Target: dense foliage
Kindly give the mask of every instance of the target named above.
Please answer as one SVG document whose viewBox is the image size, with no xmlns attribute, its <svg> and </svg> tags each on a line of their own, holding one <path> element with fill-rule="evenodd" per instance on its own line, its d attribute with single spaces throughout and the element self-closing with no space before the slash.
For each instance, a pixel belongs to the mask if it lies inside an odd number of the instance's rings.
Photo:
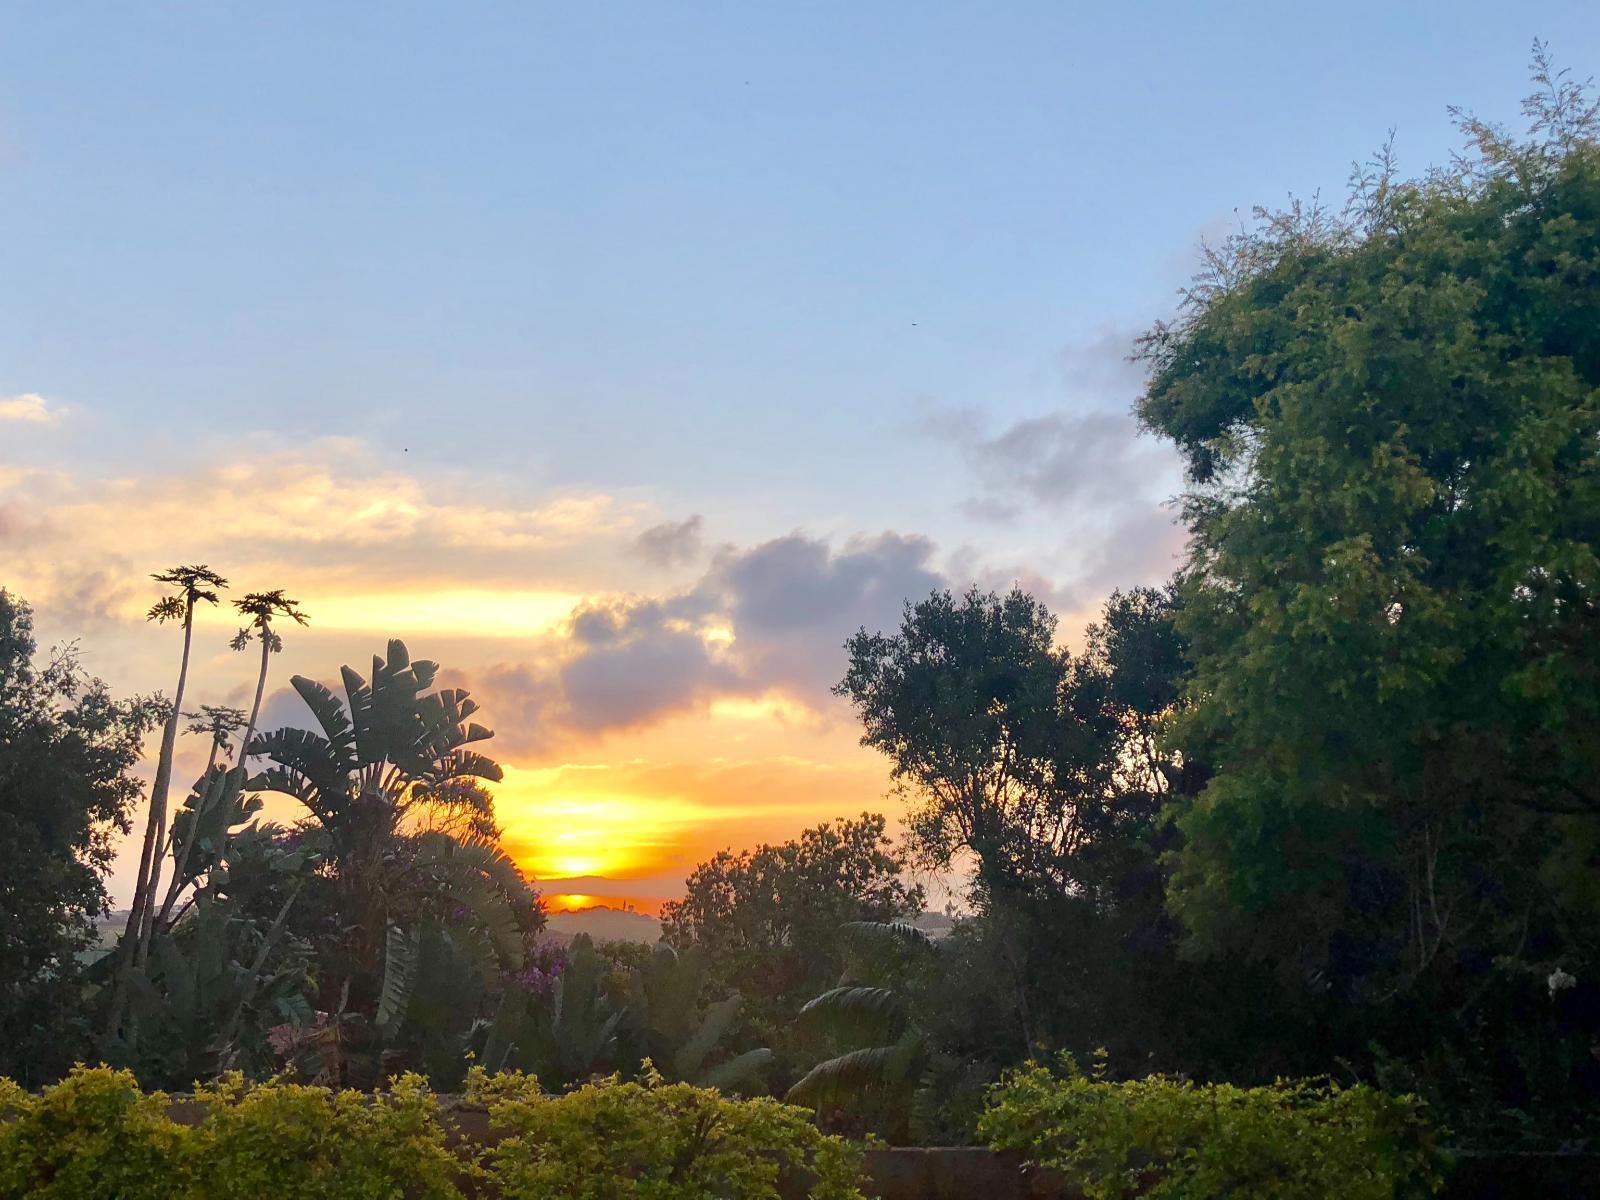
<svg viewBox="0 0 1600 1200">
<path fill-rule="evenodd" d="M 1396 179 L 1386 159 L 1362 176 L 1345 215 L 1296 207 L 1221 247 L 1178 321 L 1148 339 L 1152 378 L 1139 410 L 1148 427 L 1175 440 L 1188 459 L 1191 556 L 1180 580 L 1177 622 L 1195 665 L 1170 745 L 1215 769 L 1202 793 L 1172 805 L 1180 835 L 1169 898 L 1192 953 L 1268 959 L 1316 1004 L 1325 1051 L 1358 1053 L 1375 1037 L 1433 1091 L 1460 1106 L 1493 1094 L 1508 1121 L 1590 1107 L 1600 1084 L 1588 1047 L 1600 1033 L 1600 891 L 1600 597 L 1600 111 L 1540 54 L 1529 141 L 1467 118 L 1469 154 L 1452 167 L 1411 183 Z"/>
<path fill-rule="evenodd" d="M 1345 1087 L 1282 1083 L 1258 1088 L 1198 1084 L 1159 1076 L 1120 1084 L 1084 1074 L 1067 1058 L 1061 1076 L 1035 1065 L 1020 1069 L 994 1088 L 980 1127 L 995 1148 L 1020 1151 L 1033 1162 L 1061 1171 L 1069 1184 L 1091 1200 L 1144 1196 L 1157 1200 L 1206 1200 L 1223 1195 L 1248 1200 L 1386 1200 L 1434 1195 L 1443 1181 L 1444 1159 L 1414 1097 L 1388 1095 L 1366 1086 Z"/>
<path fill-rule="evenodd" d="M 802 1002 L 836 978 L 844 965 L 846 948 L 836 934 L 840 926 L 850 921 L 893 921 L 916 916 L 923 908 L 922 889 L 905 883 L 905 862 L 894 849 L 882 815 L 864 813 L 858 818 L 826 823 L 804 831 L 798 839 L 737 852 L 725 851 L 697 867 L 686 880 L 684 897 L 663 907 L 663 938 L 674 947 L 695 952 L 714 990 L 732 990 L 745 997 L 751 1037 L 788 1051 L 793 1020 Z"/>
<path fill-rule="evenodd" d="M 493 1127 L 504 1136 L 484 1157 L 489 1179 L 507 1200 L 622 1200 L 633 1196 L 655 1200 L 701 1200 L 709 1195 L 737 1200 L 777 1200 L 780 1177 L 811 1178 L 810 1195 L 820 1200 L 859 1200 L 860 1156 L 847 1142 L 820 1133 L 806 1111 L 765 1099 L 734 1101 L 713 1090 L 666 1082 L 648 1069 L 640 1083 L 603 1078 L 558 1098 L 543 1094 L 535 1081 L 514 1076 L 476 1077 L 468 1097 L 487 1103 Z"/>
<path fill-rule="evenodd" d="M 564 1096 L 545 1094 L 530 1076 L 472 1074 L 467 1104 L 485 1106 L 498 1137 L 486 1148 L 469 1139 L 450 1140 L 451 1120 L 418 1076 L 403 1076 L 373 1095 L 273 1080 L 253 1085 L 232 1074 L 182 1103 L 195 1111 L 184 1123 L 173 1119 L 167 1095 L 142 1093 L 130 1072 L 80 1068 L 37 1096 L 0 1079 L 0 1200 L 200 1200 L 207 1197 L 285 1195 L 301 1200 L 458 1200 L 484 1179 L 506 1200 L 681 1200 L 717 1195 L 732 1200 L 776 1200 L 779 1177 L 801 1179 L 818 1200 L 859 1200 L 860 1152 L 818 1131 L 804 1111 L 766 1100 L 740 1101 L 647 1074 L 640 1084 L 601 1079 Z"/>
<path fill-rule="evenodd" d="M 85 986 L 80 959 L 96 941 L 95 919 L 105 910 L 104 874 L 110 864 L 114 835 L 128 830 L 128 813 L 139 785 L 127 773 L 140 757 L 142 736 L 165 715 L 155 700 L 114 701 L 103 684 L 82 674 L 72 649 L 56 650 L 45 663 L 38 663 L 28 605 L 0 589 L 0 1072 L 35 1085 L 57 1076 L 85 1051 L 92 1028 L 81 996 Z"/>
</svg>

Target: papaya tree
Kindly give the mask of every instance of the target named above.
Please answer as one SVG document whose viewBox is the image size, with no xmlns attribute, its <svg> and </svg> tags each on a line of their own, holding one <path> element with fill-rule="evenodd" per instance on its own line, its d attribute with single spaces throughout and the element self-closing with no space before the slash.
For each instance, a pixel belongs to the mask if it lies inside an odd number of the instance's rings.
<svg viewBox="0 0 1600 1200">
<path fill-rule="evenodd" d="M 158 623 L 180 621 L 182 634 L 178 676 L 163 734 L 150 794 L 150 801 L 133 896 L 118 959 L 118 978 L 113 1006 L 113 1021 L 121 1003 L 126 971 L 142 963 L 147 955 L 166 826 L 167 799 L 189 670 L 195 610 L 200 603 L 217 604 L 219 591 L 228 585 L 225 579 L 205 565 L 178 566 L 151 576 L 157 582 L 175 587 L 176 592 L 161 599 L 149 610 L 148 619 Z"/>
</svg>

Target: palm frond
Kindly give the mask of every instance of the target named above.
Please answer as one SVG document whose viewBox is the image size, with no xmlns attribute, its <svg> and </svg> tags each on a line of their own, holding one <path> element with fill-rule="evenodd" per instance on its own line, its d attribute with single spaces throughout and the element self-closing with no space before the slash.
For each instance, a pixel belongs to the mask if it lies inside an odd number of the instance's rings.
<svg viewBox="0 0 1600 1200">
<path fill-rule="evenodd" d="M 889 922 L 854 921 L 845 923 L 841 927 L 852 940 L 871 943 L 895 942 L 921 948 L 934 948 L 936 943 L 925 930 L 906 922 L 895 921 Z"/>
<path fill-rule="evenodd" d="M 785 1097 L 786 1102 L 820 1109 L 836 1107 L 856 1100 L 869 1093 L 886 1089 L 898 1082 L 893 1077 L 895 1046 L 876 1046 L 854 1050 L 817 1064 L 789 1089 Z"/>
<path fill-rule="evenodd" d="M 418 952 L 418 940 L 415 932 L 403 930 L 398 925 L 389 925 L 386 936 L 384 972 L 377 1015 L 378 1026 L 391 1030 L 405 1013 L 415 981 Z"/>
<path fill-rule="evenodd" d="M 353 727 L 344 705 L 332 691 L 321 683 L 300 675 L 291 677 L 291 684 L 316 718 L 326 738 L 340 761 L 352 763 L 347 769 L 354 769 L 355 745 Z"/>
<path fill-rule="evenodd" d="M 836 1037 L 887 1040 L 897 1035 L 905 1020 L 905 1005 L 899 994 L 890 989 L 867 986 L 843 986 L 825 992 L 806 1003 L 800 1010 L 799 1020 L 809 1027 L 823 1030 Z"/>
</svg>

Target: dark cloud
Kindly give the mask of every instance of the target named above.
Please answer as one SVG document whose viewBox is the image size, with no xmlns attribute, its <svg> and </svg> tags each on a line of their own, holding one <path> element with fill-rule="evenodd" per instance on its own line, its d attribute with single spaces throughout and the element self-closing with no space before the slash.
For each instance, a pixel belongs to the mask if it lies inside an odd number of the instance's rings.
<svg viewBox="0 0 1600 1200">
<path fill-rule="evenodd" d="M 89 631 L 98 631 L 123 619 L 122 615 L 129 607 L 141 602 L 144 579 L 123 559 L 101 568 L 87 570 L 65 565 L 54 571 L 44 592 L 45 597 L 36 606 L 41 622 L 54 629 L 71 631 L 71 637 Z"/>
<path fill-rule="evenodd" d="M 898 624 L 904 604 L 946 584 L 930 564 L 935 548 L 927 539 L 892 534 L 852 540 L 837 550 L 826 541 L 797 533 L 744 550 L 723 549 L 695 587 L 669 596 L 587 604 L 574 615 L 563 639 L 553 638 L 535 646 L 531 661 L 497 666 L 470 683 L 501 728 L 518 730 L 516 749 L 540 749 L 560 730 L 594 734 L 636 727 L 679 712 L 701 709 L 719 697 L 745 697 L 777 692 L 815 709 L 829 705 L 829 688 L 844 673 L 844 643 L 859 627 L 890 628 Z"/>
<path fill-rule="evenodd" d="M 571 634 L 580 651 L 562 664 L 558 674 L 566 724 L 587 732 L 624 728 L 651 721 L 672 712 L 702 705 L 718 692 L 742 690 L 742 683 L 732 665 L 719 661 L 700 631 L 685 619 L 669 616 L 669 608 L 651 600 L 619 607 L 585 609 L 574 618 Z"/>
<path fill-rule="evenodd" d="M 875 630 L 898 625 L 906 600 L 916 601 L 946 583 L 930 565 L 935 546 L 926 538 L 888 533 L 873 538 L 853 540 L 836 553 L 824 542 L 798 534 L 770 541 L 743 553 L 726 555 L 715 563 L 706 583 L 721 594 L 737 635 L 736 645 L 746 677 L 766 686 L 784 688 L 806 703 L 818 703 L 845 670 L 843 643 L 861 626 Z"/>
<path fill-rule="evenodd" d="M 679 566 L 693 561 L 699 557 L 702 545 L 703 517 L 696 514 L 680 522 L 668 522 L 656 525 L 643 531 L 634 542 L 634 552 L 647 561 L 662 567 Z"/>
</svg>

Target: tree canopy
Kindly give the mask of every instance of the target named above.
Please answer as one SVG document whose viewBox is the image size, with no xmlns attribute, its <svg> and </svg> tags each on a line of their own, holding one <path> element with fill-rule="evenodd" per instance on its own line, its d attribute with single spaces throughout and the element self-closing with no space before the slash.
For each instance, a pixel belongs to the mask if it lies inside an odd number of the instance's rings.
<svg viewBox="0 0 1600 1200">
<path fill-rule="evenodd" d="M 114 700 L 102 682 L 84 676 L 71 647 L 57 650 L 42 664 L 37 662 L 31 612 L 26 604 L 0 589 L 0 1075 L 38 1083 L 64 1070 L 82 1050 L 90 1026 L 81 997 L 84 984 L 77 958 L 96 941 L 95 919 L 106 911 L 103 876 L 110 863 L 115 836 L 129 832 L 129 810 L 141 788 L 130 771 L 139 760 L 143 735 L 166 717 L 165 705 L 157 699 Z"/>
</svg>

